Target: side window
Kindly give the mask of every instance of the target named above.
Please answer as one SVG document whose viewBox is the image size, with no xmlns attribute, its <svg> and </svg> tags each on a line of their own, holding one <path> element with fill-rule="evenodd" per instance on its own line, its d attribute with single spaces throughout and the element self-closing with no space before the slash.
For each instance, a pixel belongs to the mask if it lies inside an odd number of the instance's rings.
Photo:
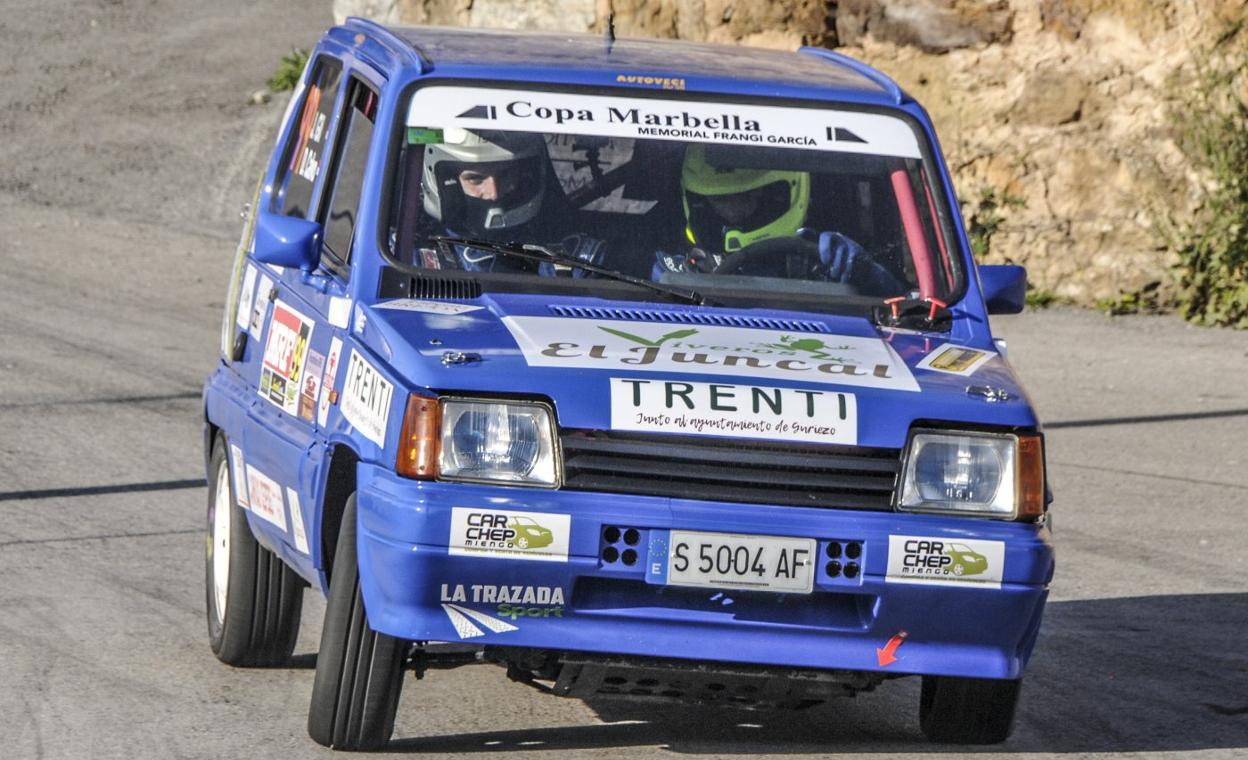
<svg viewBox="0 0 1248 760">
<path fill-rule="evenodd" d="M 326 141 L 334 109 L 336 95 L 341 76 L 341 63 L 331 58 L 321 58 L 315 65 L 303 103 L 283 153 L 283 161 L 279 169 L 273 207 L 275 211 L 290 216 L 308 217 L 312 204 L 314 186 L 327 160 Z"/>
<path fill-rule="evenodd" d="M 352 78 L 348 95 L 348 104 L 339 133 L 339 146 L 326 200 L 320 212 L 320 220 L 324 227 L 324 245 L 327 262 L 331 267 L 349 265 L 353 238 L 369 149 L 371 144 L 377 105 L 377 93 L 360 80 Z"/>
</svg>

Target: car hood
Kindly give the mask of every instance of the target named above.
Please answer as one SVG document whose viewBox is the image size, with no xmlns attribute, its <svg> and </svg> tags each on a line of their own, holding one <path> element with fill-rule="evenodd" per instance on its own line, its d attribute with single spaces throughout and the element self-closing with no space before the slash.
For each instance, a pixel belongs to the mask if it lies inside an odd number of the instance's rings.
<svg viewBox="0 0 1248 760">
<path fill-rule="evenodd" d="M 650 305 L 620 306 L 590 299 L 560 299 L 523 295 L 495 295 L 470 304 L 398 299 L 367 307 L 354 326 L 357 336 L 391 365 L 399 381 L 415 392 L 540 399 L 551 402 L 561 428 L 673 433 L 900 448 L 913 424 L 1031 427 L 1039 426 L 1025 393 L 1009 365 L 986 336 L 973 346 L 945 335 L 883 329 L 860 317 L 808 313 Z"/>
</svg>

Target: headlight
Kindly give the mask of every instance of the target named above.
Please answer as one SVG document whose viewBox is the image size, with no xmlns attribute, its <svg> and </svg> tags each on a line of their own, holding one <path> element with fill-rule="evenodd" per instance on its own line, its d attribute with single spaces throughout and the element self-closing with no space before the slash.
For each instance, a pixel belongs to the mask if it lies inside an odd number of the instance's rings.
<svg viewBox="0 0 1248 760">
<path fill-rule="evenodd" d="M 898 509 L 919 512 L 936 512 L 1006 518 L 1039 516 L 1043 511 L 1043 461 L 1039 437 L 1007 434 L 933 432 L 915 432 L 910 441 Z"/>
<path fill-rule="evenodd" d="M 442 400 L 438 478 L 445 480 L 500 482 L 554 487 L 557 483 L 555 447 L 550 412 L 546 406 L 531 402 L 496 402 L 451 400 Z"/>
</svg>

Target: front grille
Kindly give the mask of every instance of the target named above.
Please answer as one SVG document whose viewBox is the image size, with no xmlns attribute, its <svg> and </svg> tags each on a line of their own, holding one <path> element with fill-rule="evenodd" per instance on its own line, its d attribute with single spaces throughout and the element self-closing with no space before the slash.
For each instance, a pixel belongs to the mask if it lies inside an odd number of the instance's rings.
<svg viewBox="0 0 1248 760">
<path fill-rule="evenodd" d="M 900 468 L 900 450 L 800 444 L 729 441 L 711 438 L 615 433 L 569 430 L 560 433 L 564 459 L 565 489 L 635 494 L 689 499 L 824 508 L 890 510 Z"/>
</svg>

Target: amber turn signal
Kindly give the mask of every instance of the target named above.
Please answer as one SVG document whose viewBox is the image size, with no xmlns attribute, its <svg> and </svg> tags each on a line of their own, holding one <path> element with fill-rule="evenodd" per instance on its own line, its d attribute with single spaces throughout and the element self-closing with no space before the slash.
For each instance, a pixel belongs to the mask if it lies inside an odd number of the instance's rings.
<svg viewBox="0 0 1248 760">
<path fill-rule="evenodd" d="M 416 479 L 430 480 L 436 477 L 437 470 L 440 417 L 439 399 L 414 395 L 410 395 L 402 425 L 396 465 L 397 474 Z"/>
<path fill-rule="evenodd" d="M 1018 508 L 1017 515 L 1019 519 L 1036 518 L 1043 515 L 1045 506 L 1045 481 L 1043 439 L 1035 435 L 1020 435 L 1018 439 Z"/>
</svg>

